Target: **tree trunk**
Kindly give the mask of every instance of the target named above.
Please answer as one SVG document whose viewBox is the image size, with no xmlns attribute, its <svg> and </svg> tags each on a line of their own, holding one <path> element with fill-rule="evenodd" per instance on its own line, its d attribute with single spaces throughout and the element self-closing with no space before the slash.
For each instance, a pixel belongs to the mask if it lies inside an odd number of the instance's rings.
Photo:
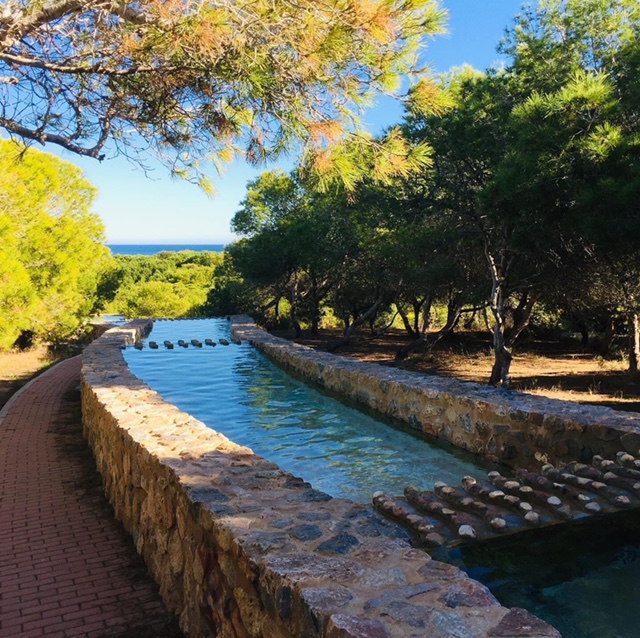
<svg viewBox="0 0 640 638">
<path fill-rule="evenodd" d="M 487 252 L 487 258 L 489 262 L 492 279 L 492 291 L 490 299 L 490 308 L 494 319 L 493 336 L 494 363 L 489 381 L 490 385 L 508 388 L 509 382 L 509 372 L 512 359 L 512 355 L 507 348 L 505 336 L 506 329 L 505 304 L 507 277 L 513 258 L 503 257 L 498 265 L 492 255 Z"/>
<path fill-rule="evenodd" d="M 615 333 L 615 317 L 612 311 L 612 313 L 608 315 L 604 333 L 603 340 L 601 347 L 601 356 L 608 356 L 610 352 L 611 347 Z"/>
<path fill-rule="evenodd" d="M 299 322 L 297 319 L 296 313 L 298 297 L 298 278 L 295 274 L 291 290 L 290 309 L 290 318 L 295 334 L 295 338 L 300 337 L 302 330 Z"/>
<path fill-rule="evenodd" d="M 509 382 L 509 372 L 512 359 L 512 356 L 505 346 L 504 339 L 504 335 L 498 330 L 494 330 L 494 361 L 489 382 L 490 385 L 508 388 Z"/>
<path fill-rule="evenodd" d="M 529 325 L 534 307 L 539 295 L 534 294 L 529 291 L 525 291 L 522 296 L 514 313 L 514 326 L 509 330 L 505 336 L 505 341 L 506 347 L 512 347 L 515 342 L 522 333 Z"/>
<path fill-rule="evenodd" d="M 414 301 L 413 304 L 415 316 L 415 329 L 419 325 L 419 330 L 414 329 L 414 334 L 415 338 L 412 342 L 398 350 L 395 357 L 396 361 L 401 360 L 407 357 L 409 353 L 415 350 L 425 342 L 427 333 L 430 327 L 430 323 L 431 309 L 433 301 L 432 297 L 429 293 L 422 302 Z M 418 317 L 421 313 L 423 318 L 421 325 L 418 322 Z"/>
<path fill-rule="evenodd" d="M 431 325 L 431 307 L 433 304 L 433 299 L 431 295 L 427 295 L 422 303 L 416 307 L 416 303 L 414 303 L 414 311 L 417 317 L 420 310 L 422 308 L 423 321 L 420 327 L 420 331 L 416 334 L 416 338 L 410 343 L 397 350 L 396 354 L 396 361 L 401 361 L 402 359 L 406 359 L 409 354 L 420 347 L 427 340 L 427 333 Z"/>
<path fill-rule="evenodd" d="M 582 319 L 577 319 L 576 325 L 581 336 L 581 343 L 583 347 L 588 347 L 589 343 L 589 333 L 588 328 L 586 324 Z"/>
<path fill-rule="evenodd" d="M 327 350 L 332 353 L 339 348 L 349 344 L 350 338 L 355 330 L 372 316 L 374 316 L 377 312 L 384 299 L 384 295 L 382 293 L 369 309 L 358 317 L 349 325 L 347 325 L 342 339 L 328 346 Z"/>
<path fill-rule="evenodd" d="M 396 307 L 403 323 L 404 328 L 408 335 L 415 338 L 419 334 L 415 330 L 411 323 L 407 314 L 403 307 L 400 303 L 396 303 Z"/>
<path fill-rule="evenodd" d="M 637 312 L 630 312 L 628 319 L 629 345 L 629 366 L 628 371 L 635 374 L 638 370 L 638 364 L 640 360 L 640 320 Z"/>
<path fill-rule="evenodd" d="M 424 335 L 430 327 L 430 318 L 432 302 L 432 298 L 430 294 L 421 301 L 415 298 L 411 300 L 411 304 L 413 311 L 413 322 L 411 322 L 402 304 L 396 303 L 397 310 L 402 320 L 404 328 L 408 335 L 416 339 L 422 338 L 424 341 Z"/>
<path fill-rule="evenodd" d="M 312 278 L 311 301 L 311 327 L 310 325 L 311 334 L 318 334 L 319 330 L 320 314 L 320 304 L 318 290 L 318 285 L 315 279 L 316 278 Z"/>
</svg>

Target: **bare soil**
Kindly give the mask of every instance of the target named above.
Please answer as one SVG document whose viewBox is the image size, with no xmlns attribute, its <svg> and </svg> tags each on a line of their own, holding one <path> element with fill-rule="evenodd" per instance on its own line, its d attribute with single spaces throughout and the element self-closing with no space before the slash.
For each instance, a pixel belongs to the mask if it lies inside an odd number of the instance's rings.
<svg viewBox="0 0 640 638">
<path fill-rule="evenodd" d="M 7 352 L 0 352 L 0 408 L 7 402 L 11 395 L 37 374 L 53 364 L 57 359 L 51 356 L 46 346 L 36 346 L 24 351 L 15 350 Z"/>
<path fill-rule="evenodd" d="M 531 340 L 516 348 L 511 369 L 511 389 L 558 399 L 605 406 L 620 410 L 640 412 L 640 376 L 628 374 L 624 360 L 606 359 L 583 347 L 576 340 L 556 341 Z M 490 338 L 487 333 L 461 332 L 448 342 L 430 350 L 424 347 L 398 362 L 395 359 L 397 351 L 411 341 L 404 333 L 394 331 L 377 337 L 364 333 L 353 335 L 350 345 L 336 350 L 336 354 L 409 370 L 455 378 L 460 380 L 487 383 L 493 362 Z M 324 331 L 318 335 L 304 334 L 295 341 L 324 351 L 342 335 L 337 331 Z M 291 339 L 292 333 L 278 332 L 279 336 Z"/>
<path fill-rule="evenodd" d="M 605 359 L 583 348 L 576 341 L 529 341 L 516 349 L 511 370 L 511 389 L 558 399 L 605 406 L 620 410 L 640 412 L 640 376 L 628 374 L 624 361 L 613 359 Z M 460 333 L 451 341 L 432 350 L 423 348 L 400 362 L 395 361 L 397 350 L 411 342 L 406 335 L 397 330 L 375 338 L 364 332 L 353 336 L 349 346 L 338 349 L 336 354 L 405 369 L 486 384 L 490 374 L 492 359 L 489 336 L 481 333 Z M 34 376 L 56 362 L 45 346 L 38 346 L 25 351 L 0 352 L 0 408 L 4 405 L 11 395 Z M 295 341 L 324 351 L 341 336 L 338 331 L 323 331 L 318 335 L 305 334 Z M 274 332 L 280 336 L 291 339 L 293 334 L 285 332 Z"/>
</svg>

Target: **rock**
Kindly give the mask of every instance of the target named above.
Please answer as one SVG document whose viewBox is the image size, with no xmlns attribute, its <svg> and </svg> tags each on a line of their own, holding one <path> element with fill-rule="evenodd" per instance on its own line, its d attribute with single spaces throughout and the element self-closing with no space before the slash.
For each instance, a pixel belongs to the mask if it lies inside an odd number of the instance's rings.
<svg viewBox="0 0 640 638">
<path fill-rule="evenodd" d="M 330 618 L 328 628 L 326 634 L 327 638 L 389 638 L 389 634 L 382 623 L 376 620 L 368 620 L 354 616 L 342 614 L 333 614 Z"/>
<path fill-rule="evenodd" d="M 474 539 L 477 537 L 476 532 L 472 526 L 468 525 L 461 525 L 458 530 L 458 534 L 461 538 Z"/>
<path fill-rule="evenodd" d="M 506 614 L 498 624 L 486 634 L 493 638 L 561 638 L 561 634 L 550 625 L 539 619 L 523 609 L 517 608 L 513 608 Z"/>
<path fill-rule="evenodd" d="M 448 588 L 444 594 L 438 600 L 444 603 L 448 608 L 467 607 L 499 607 L 500 603 L 496 599 L 485 586 L 471 579 L 455 584 Z"/>
<path fill-rule="evenodd" d="M 307 524 L 300 524 L 293 527 L 288 530 L 293 537 L 303 541 L 319 539 L 323 534 L 322 530 L 317 525 Z"/>
<path fill-rule="evenodd" d="M 359 542 L 357 538 L 349 534 L 339 534 L 323 542 L 316 547 L 316 551 L 325 553 L 329 552 L 343 555 L 348 553 L 351 549 L 359 544 Z"/>
</svg>

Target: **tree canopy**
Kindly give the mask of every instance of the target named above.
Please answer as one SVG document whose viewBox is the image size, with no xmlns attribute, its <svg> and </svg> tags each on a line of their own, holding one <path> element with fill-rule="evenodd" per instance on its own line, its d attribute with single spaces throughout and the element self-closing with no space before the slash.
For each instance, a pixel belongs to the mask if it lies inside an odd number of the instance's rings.
<svg viewBox="0 0 640 638">
<path fill-rule="evenodd" d="M 418 52 L 426 37 L 441 31 L 444 14 L 434 0 L 227 0 L 138 0 L 129 3 L 118 0 L 7 0 L 0 17 L 0 127 L 22 140 L 57 144 L 80 155 L 102 158 L 108 145 L 137 158 L 147 150 L 165 159 L 175 173 L 198 178 L 200 159 L 224 164 L 240 151 L 253 163 L 279 155 L 298 143 L 317 166 L 336 165 L 348 176 L 354 168 L 346 165 L 347 153 L 336 153 L 335 144 L 348 138 L 358 146 L 364 141 L 358 121 L 359 109 L 379 93 L 397 94 L 405 77 L 411 79 L 413 104 L 423 108 L 438 103 L 432 87 L 418 67 Z M 380 171 L 398 170 L 409 150 L 392 134 Z"/>
<path fill-rule="evenodd" d="M 108 312 L 131 318 L 149 317 L 170 318 L 199 317 L 203 315 L 203 307 L 206 300 L 208 291 L 214 283 L 215 270 L 222 263 L 222 255 L 214 252 L 181 251 L 176 253 L 172 252 L 163 252 L 152 256 L 130 255 L 116 255 L 100 278 L 97 293 L 98 301 Z"/>
<path fill-rule="evenodd" d="M 10 141 L 0 140 L 0 349 L 10 348 L 24 331 L 50 340 L 65 337 L 73 332 L 92 311 L 98 275 L 108 259 L 109 252 L 103 244 L 104 230 L 100 219 L 89 211 L 96 190 L 86 181 L 78 168 L 48 154 L 18 146 Z"/>
<path fill-rule="evenodd" d="M 422 342 L 433 303 L 446 304 L 448 317 L 444 329 L 453 328 L 464 312 L 482 311 L 492 336 L 495 358 L 490 383 L 508 386 L 512 347 L 532 319 L 536 307 L 545 307 L 588 336 L 589 325 L 603 331 L 603 351 L 611 339 L 615 322 L 629 334 L 629 368 L 635 370 L 640 359 L 640 114 L 640 4 L 635 0 L 541 0 L 537 6 L 526 5 L 499 46 L 508 57 L 504 68 L 480 72 L 469 68 L 455 69 L 439 80 L 439 108 L 427 113 L 408 109 L 402 126 L 404 137 L 422 148 L 430 148 L 432 161 L 417 174 L 396 176 L 383 187 L 367 178 L 348 194 L 338 189 L 319 195 L 308 181 L 267 174 L 252 184 L 234 223 L 249 238 L 228 252 L 242 277 L 273 300 L 286 295 L 292 300 L 310 294 L 312 280 L 303 266 L 305 251 L 314 255 L 317 280 L 332 282 L 321 302 L 350 325 L 394 306 L 410 334 Z M 290 229 L 315 213 L 325 223 L 307 222 L 314 245 L 291 248 Z M 331 246 L 346 248 L 331 262 L 318 259 Z M 269 262 L 260 281 L 253 266 Z M 353 241 L 350 245 L 339 239 L 344 231 Z M 298 305 L 299 316 L 306 319 L 303 303 Z M 375 159 L 362 155 L 372 168 Z"/>
</svg>

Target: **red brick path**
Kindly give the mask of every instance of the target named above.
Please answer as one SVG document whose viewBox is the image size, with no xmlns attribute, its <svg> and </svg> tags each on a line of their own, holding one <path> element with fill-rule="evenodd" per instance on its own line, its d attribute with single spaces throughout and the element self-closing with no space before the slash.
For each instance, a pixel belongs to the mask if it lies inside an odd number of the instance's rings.
<svg viewBox="0 0 640 638">
<path fill-rule="evenodd" d="M 79 400 L 80 356 L 59 364 L 31 382 L 0 411 L 0 638 L 26 637 L 69 638 L 73 637 L 110 638 L 181 637 L 175 618 L 166 611 L 157 592 L 157 587 L 148 574 L 129 537 L 118 522 L 102 493 L 102 486 L 89 451 L 82 438 Z"/>
</svg>

